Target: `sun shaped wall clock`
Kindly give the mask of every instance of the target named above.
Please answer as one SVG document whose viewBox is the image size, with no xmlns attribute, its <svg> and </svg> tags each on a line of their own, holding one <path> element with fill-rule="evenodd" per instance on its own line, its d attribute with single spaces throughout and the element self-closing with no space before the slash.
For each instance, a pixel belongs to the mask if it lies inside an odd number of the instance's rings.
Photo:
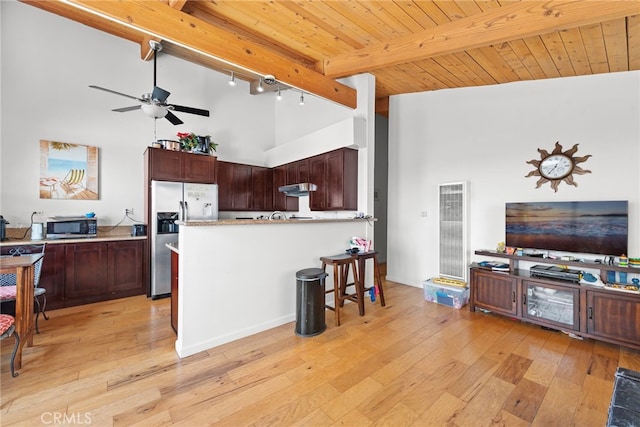
<svg viewBox="0 0 640 427">
<path fill-rule="evenodd" d="M 525 162 L 535 166 L 535 170 L 530 172 L 526 177 L 539 176 L 540 178 L 536 184 L 536 189 L 547 182 L 550 182 L 551 187 L 556 193 L 559 185 L 563 180 L 565 183 L 578 187 L 572 175 L 575 174 L 583 175 L 592 171 L 583 169 L 578 164 L 586 161 L 592 155 L 587 155 L 580 157 L 573 157 L 579 148 L 577 143 L 570 149 L 564 152 L 561 144 L 556 141 L 554 150 L 550 153 L 543 149 L 536 149 L 540 154 L 541 160 L 534 159 Z"/>
</svg>

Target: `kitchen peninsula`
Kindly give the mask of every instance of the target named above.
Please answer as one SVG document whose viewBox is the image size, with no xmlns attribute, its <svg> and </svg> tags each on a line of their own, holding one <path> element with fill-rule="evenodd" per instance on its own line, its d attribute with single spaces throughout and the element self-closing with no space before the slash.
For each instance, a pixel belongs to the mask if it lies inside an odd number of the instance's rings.
<svg viewBox="0 0 640 427">
<path fill-rule="evenodd" d="M 319 257 L 343 253 L 349 246 L 349 241 L 354 235 L 371 239 L 373 234 L 372 219 L 289 219 L 285 220 L 235 220 L 179 222 L 178 324 L 175 348 L 180 357 L 186 357 L 201 351 L 290 322 L 295 321 L 296 272 L 301 269 L 320 266 Z"/>
</svg>

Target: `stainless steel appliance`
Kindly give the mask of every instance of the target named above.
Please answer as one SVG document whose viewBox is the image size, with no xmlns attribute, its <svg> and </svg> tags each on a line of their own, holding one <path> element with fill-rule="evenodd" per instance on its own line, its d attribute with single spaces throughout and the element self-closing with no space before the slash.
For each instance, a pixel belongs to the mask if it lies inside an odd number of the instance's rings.
<svg viewBox="0 0 640 427">
<path fill-rule="evenodd" d="M 150 236 L 151 258 L 151 298 L 156 299 L 169 296 L 171 291 L 170 283 L 171 263 L 170 250 L 166 247 L 166 243 L 178 244 L 178 237 L 179 227 L 176 221 L 203 220 L 218 220 L 218 186 L 214 184 L 202 184 L 162 181 L 153 180 L 151 184 L 151 229 Z"/>
<path fill-rule="evenodd" d="M 46 229 L 46 237 L 51 239 L 95 237 L 97 236 L 97 218 L 87 218 L 84 216 L 56 216 L 48 218 Z"/>
</svg>

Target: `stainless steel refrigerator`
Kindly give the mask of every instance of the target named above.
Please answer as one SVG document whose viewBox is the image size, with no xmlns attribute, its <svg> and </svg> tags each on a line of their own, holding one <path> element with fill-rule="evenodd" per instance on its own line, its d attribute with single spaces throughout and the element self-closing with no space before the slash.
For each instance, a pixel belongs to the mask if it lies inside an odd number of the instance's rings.
<svg viewBox="0 0 640 427">
<path fill-rule="evenodd" d="M 179 226 L 175 222 L 179 220 L 218 220 L 218 186 L 214 184 L 205 184 L 159 181 L 153 180 L 151 184 L 151 230 L 150 237 L 151 259 L 151 298 L 155 299 L 170 296 L 171 290 L 171 261 L 170 250 L 166 247 L 167 243 L 178 243 Z"/>
</svg>

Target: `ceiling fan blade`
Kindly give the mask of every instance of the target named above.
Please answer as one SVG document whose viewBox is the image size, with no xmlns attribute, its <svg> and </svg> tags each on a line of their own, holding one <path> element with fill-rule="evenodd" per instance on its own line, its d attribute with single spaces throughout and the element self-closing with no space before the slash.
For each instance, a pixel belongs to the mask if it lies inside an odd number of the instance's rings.
<svg viewBox="0 0 640 427">
<path fill-rule="evenodd" d="M 164 103 L 170 94 L 171 93 L 159 87 L 155 86 L 154 87 L 152 94 L 152 99 L 155 100 L 159 101 L 160 103 Z"/>
<path fill-rule="evenodd" d="M 141 99 L 130 95 L 119 92 L 109 89 L 93 85 L 91 85 L 88 87 L 100 90 L 114 94 L 126 97 L 132 99 L 142 102 L 144 102 L 145 101 Z"/>
<path fill-rule="evenodd" d="M 167 111 L 167 113 L 165 116 L 166 119 L 170 121 L 173 125 L 176 125 L 183 124 L 183 120 L 182 122 L 179 118 L 169 111 Z"/>
<path fill-rule="evenodd" d="M 172 104 L 167 105 L 172 108 L 176 111 L 204 116 L 209 117 L 211 113 L 207 110 L 178 105 Z"/>
<path fill-rule="evenodd" d="M 137 105 L 135 106 L 125 107 L 114 109 L 111 111 L 120 112 L 124 112 L 136 110 L 141 108 L 141 105 Z"/>
</svg>

